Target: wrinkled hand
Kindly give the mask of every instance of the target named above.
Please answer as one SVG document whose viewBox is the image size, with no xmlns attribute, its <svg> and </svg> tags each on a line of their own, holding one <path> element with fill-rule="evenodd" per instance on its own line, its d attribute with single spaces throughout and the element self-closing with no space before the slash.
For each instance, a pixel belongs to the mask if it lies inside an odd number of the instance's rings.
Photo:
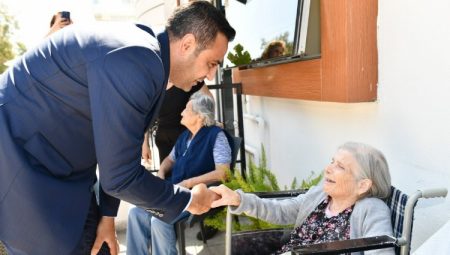
<svg viewBox="0 0 450 255">
<path fill-rule="evenodd" d="M 110 254 L 113 255 L 117 255 L 119 251 L 119 244 L 117 238 L 115 228 L 114 219 L 113 217 L 109 217 L 103 216 L 100 220 L 99 224 L 98 224 L 96 240 L 95 241 L 93 247 L 91 251 L 91 255 L 96 255 L 99 251 L 104 241 L 105 242 L 106 242 L 110 250 Z"/>
<path fill-rule="evenodd" d="M 210 210 L 212 202 L 220 198 L 216 193 L 208 189 L 205 184 L 202 183 L 194 186 L 191 191 L 192 200 L 191 203 L 187 209 L 191 214 L 202 214 Z"/>
<path fill-rule="evenodd" d="M 214 208 L 227 205 L 238 206 L 240 205 L 241 201 L 240 195 L 237 192 L 230 189 L 226 186 L 222 184 L 222 185 L 215 187 L 210 187 L 209 189 L 213 191 L 221 198 L 212 202 L 211 207 Z"/>
</svg>

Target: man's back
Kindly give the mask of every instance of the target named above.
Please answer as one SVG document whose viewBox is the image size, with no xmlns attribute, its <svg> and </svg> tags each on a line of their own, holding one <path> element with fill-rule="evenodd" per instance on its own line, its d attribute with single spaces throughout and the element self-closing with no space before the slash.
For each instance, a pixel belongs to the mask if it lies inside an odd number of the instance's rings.
<svg viewBox="0 0 450 255">
<path fill-rule="evenodd" d="M 0 110 L 9 116 L 7 121 L 2 124 L 9 126 L 13 137 L 27 148 L 26 143 L 31 139 L 46 141 L 57 152 L 47 161 L 58 161 L 57 154 L 62 155 L 61 162 L 52 174 L 59 176 L 69 175 L 71 171 L 83 170 L 96 164 L 95 150 L 92 126 L 92 115 L 91 110 L 96 102 L 92 100 L 97 91 L 104 90 L 104 94 L 108 93 L 108 88 L 100 88 L 100 86 L 112 85 L 99 81 L 106 64 L 111 72 L 117 71 L 115 65 L 121 65 L 108 62 L 108 55 L 124 46 L 131 48 L 131 37 L 137 37 L 135 45 L 147 43 L 147 45 L 158 45 L 157 41 L 148 34 L 134 26 L 114 26 L 115 32 L 107 31 L 110 26 L 102 25 L 105 29 L 100 29 L 104 34 L 96 33 L 94 38 L 90 29 L 79 29 L 74 25 L 63 30 L 46 40 L 35 50 L 26 54 L 21 62 L 16 64 L 14 69 L 2 75 L 0 84 L 7 87 L 2 89 L 0 95 Z M 134 28 L 133 34 L 129 33 L 127 38 L 121 30 Z M 120 93 L 127 88 L 115 87 Z M 127 40 L 119 40 L 123 36 Z M 161 90 L 163 76 L 160 82 Z M 73 34 L 70 29 L 77 31 Z"/>
</svg>

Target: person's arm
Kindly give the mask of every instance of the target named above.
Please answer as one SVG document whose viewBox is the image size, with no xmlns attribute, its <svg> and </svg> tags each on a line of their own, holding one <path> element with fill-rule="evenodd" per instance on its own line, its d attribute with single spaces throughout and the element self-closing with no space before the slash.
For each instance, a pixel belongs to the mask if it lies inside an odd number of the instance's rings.
<svg viewBox="0 0 450 255">
<path fill-rule="evenodd" d="M 273 199 L 266 199 L 260 198 L 254 194 L 245 193 L 241 190 L 231 191 L 224 184 L 217 187 L 210 187 L 211 190 L 215 192 L 221 197 L 219 200 L 215 201 L 211 205 L 213 208 L 226 205 L 232 205 L 231 213 L 236 214 L 240 214 L 244 213 L 249 216 L 255 217 L 269 222 L 271 223 L 283 225 L 295 223 L 299 213 L 304 213 L 313 207 L 319 204 L 327 195 L 322 191 L 322 186 L 315 186 L 308 190 L 309 191 L 294 198 L 282 199 L 283 200 Z M 274 212 L 273 208 L 278 208 Z M 239 198 L 236 197 L 238 194 Z"/>
<path fill-rule="evenodd" d="M 55 20 L 49 31 L 45 37 L 47 37 L 49 36 L 55 32 L 73 23 L 71 19 L 66 19 L 61 17 L 61 12 L 58 12 L 58 13 L 54 15 Z"/>
<path fill-rule="evenodd" d="M 203 183 L 207 185 L 215 182 L 224 180 L 226 176 L 226 169 L 230 169 L 230 164 L 219 164 L 221 165 L 216 165 L 216 169 L 212 171 L 199 176 L 194 177 L 186 179 L 176 185 L 179 185 L 187 188 L 191 188 L 194 186 L 198 184 Z"/>
<path fill-rule="evenodd" d="M 189 190 L 174 186 L 150 173 L 141 166 L 139 156 L 144 135 L 144 131 L 150 120 L 150 116 L 157 114 L 157 107 L 159 99 L 164 92 L 164 72 L 162 64 L 156 54 L 152 51 L 143 47 L 123 47 L 109 53 L 104 57 L 90 63 L 87 67 L 91 111 L 96 151 L 99 166 L 100 180 L 103 190 L 110 195 L 144 208 L 158 210 L 158 215 L 162 220 L 170 222 L 179 215 L 191 199 Z M 209 209 L 207 204 L 212 197 L 199 193 L 196 201 L 201 201 L 188 208 L 198 212 Z"/>
<path fill-rule="evenodd" d="M 159 168 L 158 173 L 157 175 L 162 179 L 166 179 L 164 178 L 171 172 L 171 168 L 172 170 L 174 164 L 174 160 L 172 160 L 171 155 L 168 155 L 163 161 L 160 166 L 160 170 Z"/>
<path fill-rule="evenodd" d="M 240 190 L 234 191 L 223 185 L 216 187 L 210 187 L 210 189 L 219 195 L 220 199 L 213 202 L 212 205 L 213 208 L 226 205 L 234 206 L 231 212 L 234 214 L 240 214 L 244 213 L 249 216 L 258 218 L 275 224 L 286 225 L 295 223 L 298 213 L 300 200 L 299 197 L 290 199 L 279 200 L 271 199 L 263 199 L 253 194 L 244 193 Z M 272 210 L 277 207 L 276 211 Z"/>
</svg>

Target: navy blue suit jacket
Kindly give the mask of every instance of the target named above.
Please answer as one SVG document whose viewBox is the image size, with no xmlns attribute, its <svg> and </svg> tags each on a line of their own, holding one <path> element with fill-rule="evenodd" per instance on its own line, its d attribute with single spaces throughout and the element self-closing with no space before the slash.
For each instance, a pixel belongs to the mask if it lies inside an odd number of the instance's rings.
<svg viewBox="0 0 450 255">
<path fill-rule="evenodd" d="M 169 45 L 167 33 L 163 31 L 155 36 L 149 28 L 132 24 L 112 24 L 98 23 L 89 27 L 69 26 L 57 32 L 26 53 L 0 77 L 0 240 L 28 254 L 68 254 L 79 241 L 85 221 L 92 194 L 92 186 L 96 179 L 96 165 L 99 165 L 99 177 L 102 189 L 100 200 L 101 215 L 115 216 L 119 205 L 119 198 L 144 208 L 159 208 L 163 220 L 171 221 L 184 209 L 190 198 L 189 190 L 175 187 L 168 182 L 154 176 L 140 165 L 141 146 L 146 128 L 159 109 L 167 82 L 169 69 Z"/>
</svg>

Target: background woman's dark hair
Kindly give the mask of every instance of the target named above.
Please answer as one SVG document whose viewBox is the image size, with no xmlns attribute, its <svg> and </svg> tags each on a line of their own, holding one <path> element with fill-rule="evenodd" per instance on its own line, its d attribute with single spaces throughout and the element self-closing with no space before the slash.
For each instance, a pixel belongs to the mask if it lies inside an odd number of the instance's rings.
<svg viewBox="0 0 450 255">
<path fill-rule="evenodd" d="M 197 50 L 200 51 L 208 47 L 212 43 L 213 43 L 218 33 L 219 32 L 223 33 L 229 41 L 233 40 L 236 32 L 230 25 L 221 12 L 211 4 L 205 1 L 194 1 L 187 5 L 178 8 L 168 20 L 166 28 L 175 39 L 179 39 L 191 32 L 196 38 L 198 45 Z"/>
<path fill-rule="evenodd" d="M 278 53 L 275 57 L 280 56 L 285 54 L 286 48 L 286 44 L 284 41 L 280 40 L 276 40 L 274 41 L 273 41 L 269 44 L 266 47 L 264 51 L 261 56 L 261 59 L 267 59 L 272 57 L 274 56 L 270 56 L 274 53 L 271 52 L 273 51 L 277 48 L 281 48 L 282 50 L 281 55 L 278 55 Z"/>
<path fill-rule="evenodd" d="M 50 28 L 53 26 L 56 20 L 56 15 L 57 14 L 53 15 L 51 20 L 50 23 Z"/>
</svg>

